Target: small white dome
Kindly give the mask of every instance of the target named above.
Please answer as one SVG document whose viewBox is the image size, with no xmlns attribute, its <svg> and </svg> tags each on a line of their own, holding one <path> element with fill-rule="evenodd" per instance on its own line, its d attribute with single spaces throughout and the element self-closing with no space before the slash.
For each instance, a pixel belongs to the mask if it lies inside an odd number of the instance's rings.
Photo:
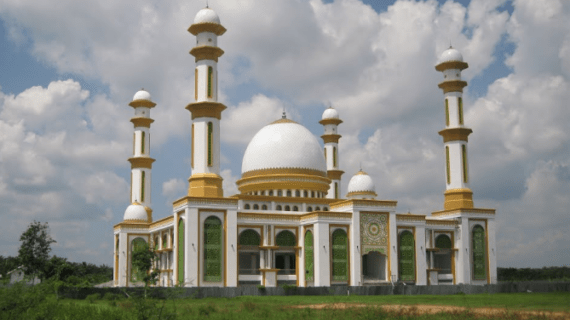
<svg viewBox="0 0 570 320">
<path fill-rule="evenodd" d="M 337 110 L 331 107 L 329 107 L 323 112 L 322 116 L 322 120 L 329 119 L 339 119 L 339 114 Z"/>
<path fill-rule="evenodd" d="M 138 100 L 146 100 L 151 101 L 151 97 L 150 93 L 143 89 L 142 89 L 137 92 L 136 93 L 133 98 L 133 101 Z"/>
<path fill-rule="evenodd" d="M 439 63 L 441 63 L 455 61 L 463 62 L 463 58 L 461 53 L 457 50 L 454 48 L 450 47 L 450 48 L 443 52 L 440 57 L 439 59 Z"/>
<path fill-rule="evenodd" d="M 215 11 L 209 8 L 204 8 L 197 13 L 194 20 L 194 24 L 205 23 L 211 23 L 220 24 L 220 19 L 218 15 L 217 15 Z"/>
<path fill-rule="evenodd" d="M 314 135 L 307 129 L 303 126 L 293 121 L 286 119 L 281 119 L 270 124 L 262 128 L 253 138 L 250 142 L 244 154 L 242 165 L 242 174 L 250 171 L 266 169 L 311 169 L 326 172 L 327 170 L 322 148 Z"/>
<path fill-rule="evenodd" d="M 138 220 L 147 221 L 148 219 L 148 215 L 146 210 L 145 207 L 140 204 L 136 202 L 128 206 L 124 214 L 124 220 Z"/>
<path fill-rule="evenodd" d="M 353 176 L 349 182 L 348 187 L 348 196 L 352 193 L 366 193 L 372 195 L 376 195 L 374 183 L 372 179 L 368 174 L 361 170 Z"/>
</svg>

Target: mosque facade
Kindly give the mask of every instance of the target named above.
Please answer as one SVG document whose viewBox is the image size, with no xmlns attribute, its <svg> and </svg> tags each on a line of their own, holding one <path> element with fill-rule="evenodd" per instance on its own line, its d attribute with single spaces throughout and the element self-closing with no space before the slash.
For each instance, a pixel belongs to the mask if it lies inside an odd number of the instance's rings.
<svg viewBox="0 0 570 320">
<path fill-rule="evenodd" d="M 217 38 L 226 32 L 214 10 L 206 8 L 199 11 L 188 31 L 196 36 L 197 44 L 190 52 L 196 60 L 194 101 L 185 107 L 191 112 L 191 174 L 187 196 L 174 201 L 172 215 L 153 221 L 151 199 L 151 173 L 154 160 L 150 156 L 151 111 L 156 105 L 147 91 L 137 91 L 129 105 L 134 109 L 133 156 L 128 159 L 131 164 L 131 203 L 125 211 L 123 221 L 114 226 L 114 286 L 135 286 L 138 280 L 132 265 L 132 250 L 146 242 L 159 257 L 153 268 L 159 273 L 157 286 L 235 287 L 245 285 L 262 285 L 270 287 L 286 284 L 299 286 L 378 285 L 400 282 L 417 285 L 480 284 L 496 283 L 495 209 L 475 208 L 469 183 L 467 137 L 473 131 L 464 125 L 462 92 L 467 83 L 461 79 L 461 71 L 468 67 L 458 50 L 451 48 L 443 52 L 435 68 L 445 77 L 438 87 L 444 92 L 445 126 L 439 133 L 443 139 L 445 155 L 445 182 L 443 210 L 426 215 L 397 212 L 397 201 L 378 199 L 372 178 L 361 170 L 351 177 L 346 195 L 342 199 L 340 156 L 338 151 L 340 116 L 334 108 L 325 109 L 322 118 L 324 148 L 309 130 L 285 116 L 261 128 L 248 145 L 243 157 L 241 178 L 236 182 L 240 194 L 224 197 L 220 172 L 220 122 L 225 106 L 217 100 L 218 82 L 217 62 L 224 52 L 217 44 Z"/>
</svg>

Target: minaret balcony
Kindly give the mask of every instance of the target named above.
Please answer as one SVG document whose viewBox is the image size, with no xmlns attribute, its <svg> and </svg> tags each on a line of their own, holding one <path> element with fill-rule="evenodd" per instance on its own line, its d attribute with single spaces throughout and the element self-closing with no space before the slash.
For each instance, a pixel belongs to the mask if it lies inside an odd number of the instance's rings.
<svg viewBox="0 0 570 320">
<path fill-rule="evenodd" d="M 449 81 L 445 81 L 440 83 L 438 86 L 440 88 L 444 91 L 444 94 L 450 92 L 463 92 L 463 88 L 468 85 L 466 81 L 458 80 L 451 80 Z"/>
<path fill-rule="evenodd" d="M 133 124 L 135 128 L 138 127 L 143 127 L 150 128 L 151 123 L 155 122 L 154 121 L 153 119 L 144 117 L 135 117 L 130 120 Z"/>
<path fill-rule="evenodd" d="M 190 111 L 192 115 L 192 121 L 196 118 L 205 117 L 217 118 L 217 119 L 221 120 L 221 115 L 223 111 L 227 108 L 224 104 L 216 102 L 205 101 L 201 102 L 190 103 L 185 108 Z"/>
<path fill-rule="evenodd" d="M 226 28 L 221 25 L 222 24 L 212 23 L 203 22 L 201 23 L 193 24 L 189 27 L 188 31 L 195 36 L 203 32 L 211 32 L 219 36 L 223 35 L 226 31 Z"/>
<path fill-rule="evenodd" d="M 218 62 L 218 58 L 224 54 L 224 51 L 218 47 L 208 46 L 198 46 L 200 47 L 195 47 L 189 52 L 195 57 L 195 61 L 197 62 L 201 60 L 212 60 L 216 62 Z"/>
<path fill-rule="evenodd" d="M 337 143 L 341 137 L 341 135 L 337 134 L 324 134 L 326 135 L 322 135 L 321 137 L 326 145 L 326 143 Z"/>
<path fill-rule="evenodd" d="M 155 159 L 148 157 L 132 157 L 134 158 L 129 158 L 128 160 L 131 164 L 131 169 L 139 168 L 143 168 L 152 169 L 152 164 L 155 160 Z"/>
<path fill-rule="evenodd" d="M 472 129 L 466 128 L 449 128 L 440 131 L 439 134 L 443 137 L 444 143 L 452 141 L 463 141 L 468 142 L 468 136 L 472 133 Z"/>
</svg>

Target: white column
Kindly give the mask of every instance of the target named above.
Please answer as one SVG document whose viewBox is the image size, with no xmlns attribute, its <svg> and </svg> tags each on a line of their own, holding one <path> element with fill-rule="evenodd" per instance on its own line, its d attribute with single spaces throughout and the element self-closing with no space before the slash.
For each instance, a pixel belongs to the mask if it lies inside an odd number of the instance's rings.
<svg viewBox="0 0 570 320">
<path fill-rule="evenodd" d="M 330 286 L 330 253 L 331 249 L 330 246 L 329 223 L 318 222 L 314 224 L 314 280 L 315 286 Z"/>
</svg>

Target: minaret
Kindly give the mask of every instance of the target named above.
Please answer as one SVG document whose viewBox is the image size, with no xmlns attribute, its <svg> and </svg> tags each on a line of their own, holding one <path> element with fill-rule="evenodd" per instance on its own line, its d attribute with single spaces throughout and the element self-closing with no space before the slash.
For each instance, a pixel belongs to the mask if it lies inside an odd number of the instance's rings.
<svg viewBox="0 0 570 320">
<path fill-rule="evenodd" d="M 198 12 L 188 31 L 196 36 L 197 44 L 190 52 L 195 58 L 196 65 L 195 72 L 195 102 L 189 104 L 186 108 L 191 112 L 192 120 L 191 164 L 192 174 L 189 180 L 188 196 L 201 197 L 223 197 L 222 180 L 220 173 L 220 126 L 221 114 L 227 107 L 217 101 L 218 85 L 217 61 L 219 57 L 225 52 L 217 46 L 217 37 L 225 33 L 226 29 L 221 24 L 218 16 L 211 8 L 204 8 Z"/>
<path fill-rule="evenodd" d="M 128 159 L 131 164 L 131 187 L 130 202 L 134 204 L 139 204 L 145 207 L 148 215 L 148 222 L 152 222 L 151 195 L 151 175 L 152 163 L 156 160 L 150 157 L 150 127 L 154 120 L 150 118 L 150 111 L 156 104 L 151 101 L 151 95 L 143 89 L 134 94 L 133 101 L 128 104 L 135 109 L 135 115 L 131 120 L 134 126 L 133 145 L 133 157 Z"/>
<path fill-rule="evenodd" d="M 339 170 L 339 163 L 338 142 L 341 137 L 338 133 L 337 128 L 343 121 L 339 119 L 339 114 L 334 108 L 330 107 L 325 110 L 322 116 L 322 120 L 318 122 L 324 126 L 324 135 L 321 136 L 324 142 L 324 151 L 327 169 L 327 175 L 331 182 L 326 198 L 333 199 L 339 199 L 341 194 L 340 187 L 340 183 L 341 177 L 344 171 Z"/>
<path fill-rule="evenodd" d="M 443 91 L 445 98 L 445 129 L 439 132 L 443 139 L 445 148 L 446 168 L 446 186 L 444 206 L 444 210 L 451 210 L 461 208 L 473 208 L 472 192 L 469 187 L 468 160 L 468 154 L 467 147 L 468 137 L 472 130 L 465 127 L 462 97 L 463 88 L 467 86 L 467 82 L 461 80 L 461 71 L 468 68 L 468 64 L 464 62 L 461 53 L 450 46 L 448 50 L 444 51 L 439 60 L 439 64 L 435 67 L 437 71 L 443 72 L 444 80 L 438 85 Z"/>
</svg>

